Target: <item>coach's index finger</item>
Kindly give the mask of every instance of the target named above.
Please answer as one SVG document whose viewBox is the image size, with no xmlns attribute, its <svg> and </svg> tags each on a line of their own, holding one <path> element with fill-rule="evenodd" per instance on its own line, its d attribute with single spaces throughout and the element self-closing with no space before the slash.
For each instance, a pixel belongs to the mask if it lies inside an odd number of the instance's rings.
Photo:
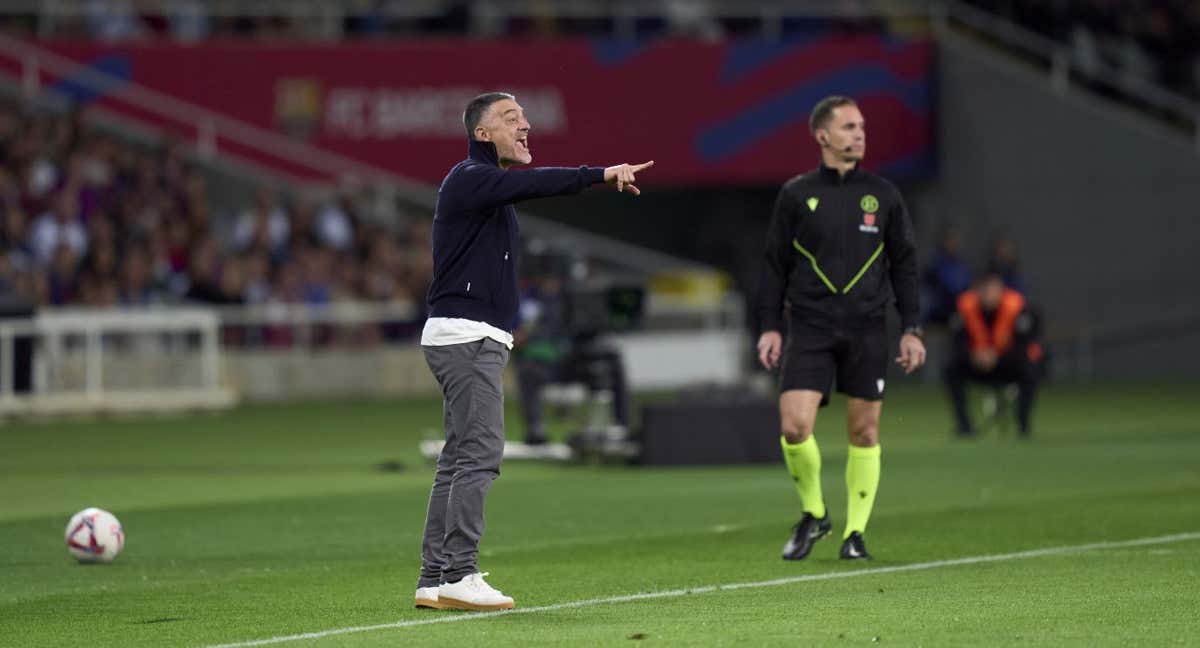
<svg viewBox="0 0 1200 648">
<path fill-rule="evenodd" d="M 651 160 L 644 163 L 636 165 L 632 165 L 631 170 L 636 173 L 642 170 L 650 167 L 654 165 L 654 161 Z"/>
</svg>

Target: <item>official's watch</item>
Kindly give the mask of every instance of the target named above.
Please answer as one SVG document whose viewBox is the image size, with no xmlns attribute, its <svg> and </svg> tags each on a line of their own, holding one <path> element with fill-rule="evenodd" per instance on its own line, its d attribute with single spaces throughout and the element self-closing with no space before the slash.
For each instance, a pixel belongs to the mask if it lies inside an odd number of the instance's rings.
<svg viewBox="0 0 1200 648">
<path fill-rule="evenodd" d="M 919 326 L 911 326 L 904 329 L 903 334 L 908 335 L 913 335 L 922 340 L 923 340 L 924 336 L 924 332 L 923 327 Z"/>
</svg>

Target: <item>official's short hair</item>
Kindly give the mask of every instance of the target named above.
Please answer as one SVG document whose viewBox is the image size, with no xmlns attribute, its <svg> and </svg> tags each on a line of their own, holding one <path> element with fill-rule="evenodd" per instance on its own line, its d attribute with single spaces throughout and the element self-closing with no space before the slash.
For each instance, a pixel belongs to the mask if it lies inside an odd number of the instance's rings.
<svg viewBox="0 0 1200 648">
<path fill-rule="evenodd" d="M 824 127 L 827 122 L 832 118 L 834 110 L 839 107 L 850 105 L 857 105 L 855 101 L 849 97 L 837 95 L 833 95 L 825 98 L 818 102 L 811 112 L 809 121 L 810 131 L 814 136 L 817 130 Z"/>
<path fill-rule="evenodd" d="M 463 121 L 468 137 L 473 138 L 474 131 L 489 107 L 496 102 L 507 99 L 512 100 L 516 100 L 513 94 L 502 92 L 489 92 L 478 96 L 471 100 L 466 107 L 463 116 Z"/>
</svg>

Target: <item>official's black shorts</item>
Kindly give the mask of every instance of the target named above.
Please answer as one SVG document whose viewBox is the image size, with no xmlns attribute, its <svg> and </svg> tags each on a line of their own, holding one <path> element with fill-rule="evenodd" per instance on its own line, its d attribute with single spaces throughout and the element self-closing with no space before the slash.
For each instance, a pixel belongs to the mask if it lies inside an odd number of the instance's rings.
<svg viewBox="0 0 1200 648">
<path fill-rule="evenodd" d="M 852 397 L 874 401 L 883 400 L 886 372 L 888 364 L 888 341 L 885 323 L 881 320 L 877 324 L 860 329 L 828 328 L 812 328 L 793 322 L 784 346 L 780 379 L 781 391 L 796 390 L 820 391 L 825 397 L 821 403 L 825 405 L 835 382 L 837 391 Z"/>
</svg>

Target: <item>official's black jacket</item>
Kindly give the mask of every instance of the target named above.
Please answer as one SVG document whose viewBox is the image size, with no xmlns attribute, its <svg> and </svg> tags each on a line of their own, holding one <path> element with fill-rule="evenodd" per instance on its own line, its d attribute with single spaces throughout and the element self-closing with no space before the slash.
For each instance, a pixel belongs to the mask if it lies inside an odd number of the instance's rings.
<svg viewBox="0 0 1200 648">
<path fill-rule="evenodd" d="M 599 167 L 542 167 L 502 170 L 498 164 L 498 154 L 494 143 L 472 140 L 469 147 L 468 158 L 457 164 L 444 179 L 438 193 L 432 236 L 434 269 L 427 300 L 431 317 L 461 318 L 485 322 L 500 329 L 511 331 L 514 327 L 518 310 L 516 263 L 519 230 L 513 203 L 534 198 L 578 193 L 588 186 L 604 182 L 604 169 Z"/>
<path fill-rule="evenodd" d="M 782 331 L 785 308 L 790 308 L 794 320 L 817 327 L 850 327 L 882 318 L 893 294 L 904 328 L 919 324 L 918 279 L 915 236 L 903 199 L 893 184 L 878 176 L 856 168 L 843 176 L 822 164 L 817 170 L 795 177 L 784 184 L 777 198 L 767 240 L 766 261 L 761 279 L 758 306 L 761 331 Z"/>
</svg>

